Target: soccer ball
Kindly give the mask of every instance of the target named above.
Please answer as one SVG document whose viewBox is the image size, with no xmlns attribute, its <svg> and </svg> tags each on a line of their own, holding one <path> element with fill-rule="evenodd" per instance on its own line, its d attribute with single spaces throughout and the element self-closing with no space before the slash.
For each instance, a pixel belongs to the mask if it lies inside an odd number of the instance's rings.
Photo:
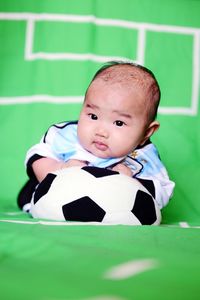
<svg viewBox="0 0 200 300">
<path fill-rule="evenodd" d="M 38 186 L 31 200 L 31 208 L 30 212 L 34 218 L 63 221 L 96 222 L 107 224 L 142 225 L 156 225 L 160 224 L 161 218 L 161 213 L 153 197 L 148 191 L 138 180 L 108 169 L 87 166 L 82 168 L 78 167 L 67 168 L 48 174 L 42 182 Z"/>
</svg>

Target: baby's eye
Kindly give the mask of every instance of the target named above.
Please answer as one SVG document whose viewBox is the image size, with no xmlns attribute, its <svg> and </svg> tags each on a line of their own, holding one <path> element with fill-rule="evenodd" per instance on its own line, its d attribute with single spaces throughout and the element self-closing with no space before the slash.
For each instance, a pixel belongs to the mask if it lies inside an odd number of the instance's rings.
<svg viewBox="0 0 200 300">
<path fill-rule="evenodd" d="M 95 114 L 91 113 L 90 112 L 89 117 L 93 120 L 97 120 L 98 118 Z"/>
<path fill-rule="evenodd" d="M 114 123 L 116 126 L 121 127 L 125 125 L 125 123 L 124 122 L 120 120 L 116 120 Z"/>
</svg>

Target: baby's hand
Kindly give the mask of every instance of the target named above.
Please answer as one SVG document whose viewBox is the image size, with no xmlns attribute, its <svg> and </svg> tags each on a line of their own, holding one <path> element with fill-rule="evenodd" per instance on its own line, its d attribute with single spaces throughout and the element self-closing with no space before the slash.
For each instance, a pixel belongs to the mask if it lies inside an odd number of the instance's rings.
<svg viewBox="0 0 200 300">
<path fill-rule="evenodd" d="M 121 173 L 130 177 L 132 177 L 132 172 L 130 168 L 125 165 L 121 163 L 118 164 L 114 167 L 112 169 L 113 171 L 117 171 L 117 172 Z"/>
<path fill-rule="evenodd" d="M 83 167 L 87 165 L 87 162 L 86 161 L 82 161 L 74 159 L 71 159 L 66 162 L 62 163 L 61 169 L 70 167 L 77 166 Z"/>
</svg>

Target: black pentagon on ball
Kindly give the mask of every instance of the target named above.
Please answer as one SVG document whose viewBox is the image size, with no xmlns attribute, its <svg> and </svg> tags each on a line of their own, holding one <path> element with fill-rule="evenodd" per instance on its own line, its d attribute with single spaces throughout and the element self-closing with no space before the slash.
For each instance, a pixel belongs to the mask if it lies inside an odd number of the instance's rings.
<svg viewBox="0 0 200 300">
<path fill-rule="evenodd" d="M 149 225 L 153 224 L 156 220 L 157 218 L 156 214 L 155 205 L 152 196 L 145 192 L 140 190 L 138 190 L 135 200 L 133 208 L 131 211 L 138 219 L 142 225 Z"/>
<path fill-rule="evenodd" d="M 102 208 L 89 197 L 85 196 L 75 200 L 67 204 L 63 205 L 62 209 L 65 220 L 69 221 L 73 221 L 92 222 L 90 221 L 100 222 L 102 221 L 106 213 Z"/>
<path fill-rule="evenodd" d="M 46 192 L 48 192 L 50 188 L 52 183 L 57 175 L 49 173 L 38 186 L 36 189 L 33 199 L 34 204 L 36 204 L 40 198 L 46 194 L 48 193 Z"/>
<path fill-rule="evenodd" d="M 95 167 L 89 166 L 85 166 L 87 167 L 83 167 L 82 169 L 97 178 L 108 176 L 115 175 L 115 174 L 119 174 L 119 172 L 118 172 L 104 168 Z"/>
<path fill-rule="evenodd" d="M 152 180 L 143 179 L 141 178 L 137 178 L 137 179 L 148 191 L 155 199 L 155 188 L 154 184 Z"/>
</svg>

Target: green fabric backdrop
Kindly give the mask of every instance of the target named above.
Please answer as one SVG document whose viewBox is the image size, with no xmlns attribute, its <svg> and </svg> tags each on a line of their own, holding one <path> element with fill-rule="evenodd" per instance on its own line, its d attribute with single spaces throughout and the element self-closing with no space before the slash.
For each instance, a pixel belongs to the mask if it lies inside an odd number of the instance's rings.
<svg viewBox="0 0 200 300">
<path fill-rule="evenodd" d="M 188 0 L 75 0 L 0 0 L 0 167 L 0 297 L 4 300 L 134 300 L 189 300 L 199 300 L 200 290 L 200 243 L 199 234 L 200 198 L 199 194 L 200 162 L 199 72 L 200 68 L 200 1 Z M 65 120 L 72 120 L 78 117 L 84 93 L 92 76 L 102 63 L 113 58 L 125 58 L 143 63 L 154 71 L 160 83 L 162 91 L 162 99 L 158 117 L 161 123 L 161 128 L 153 138 L 168 169 L 171 177 L 177 183 L 173 199 L 163 211 L 163 224 L 159 226 L 85 226 L 68 222 L 56 223 L 33 219 L 18 210 L 16 203 L 16 197 L 20 188 L 27 178 L 25 173 L 24 162 L 25 153 L 30 146 L 37 142 L 50 124 Z"/>
<path fill-rule="evenodd" d="M 93 74 L 103 62 L 116 58 L 130 59 L 144 64 L 153 70 L 160 82 L 162 93 L 162 99 L 158 117 L 161 124 L 159 132 L 155 134 L 153 141 L 157 144 L 162 159 L 168 168 L 170 176 L 177 183 L 174 196 L 170 203 L 163 211 L 163 223 L 173 223 L 186 221 L 192 224 L 199 224 L 200 208 L 199 184 L 200 180 L 200 122 L 199 109 L 200 29 L 200 1 L 189 1 L 109 0 L 48 1 L 20 0 L 16 1 L 6 0 L 0 0 L 0 136 L 1 140 L 0 155 L 1 174 L 0 187 L 0 211 L 17 211 L 16 196 L 20 188 L 26 179 L 24 164 L 25 153 L 30 146 L 38 141 L 46 129 L 53 123 L 66 120 L 75 120 L 78 116 L 84 93 Z"/>
</svg>

